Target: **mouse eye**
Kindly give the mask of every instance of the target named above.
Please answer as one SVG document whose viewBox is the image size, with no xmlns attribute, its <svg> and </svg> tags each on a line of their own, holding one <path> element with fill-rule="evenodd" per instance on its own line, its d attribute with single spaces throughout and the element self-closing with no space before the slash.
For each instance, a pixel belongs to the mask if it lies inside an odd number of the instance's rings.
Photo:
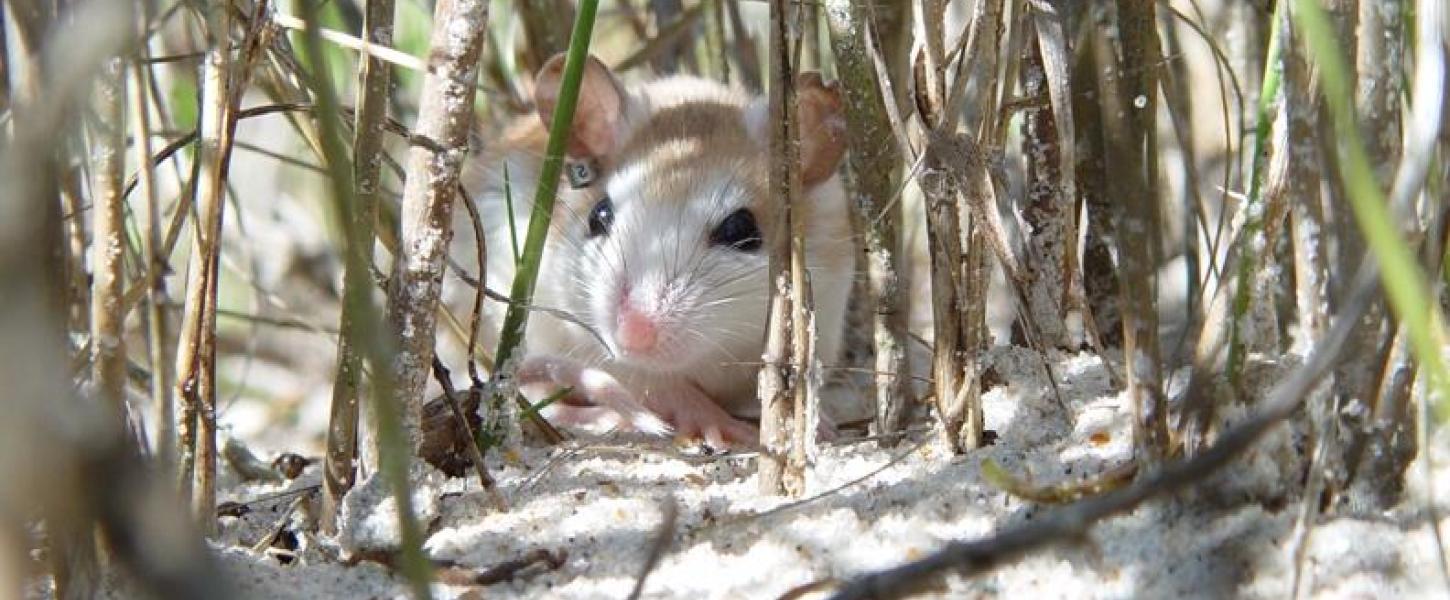
<svg viewBox="0 0 1450 600">
<path fill-rule="evenodd" d="M 588 220 L 589 232 L 589 237 L 597 237 L 606 234 L 613 223 L 614 217 L 612 202 L 610 198 L 606 196 L 598 201 L 591 210 Z"/>
<path fill-rule="evenodd" d="M 710 244 L 728 246 L 734 249 L 745 252 L 752 252 L 758 250 L 762 244 L 761 232 L 752 213 L 746 209 L 739 209 L 724 219 L 710 234 Z"/>
</svg>

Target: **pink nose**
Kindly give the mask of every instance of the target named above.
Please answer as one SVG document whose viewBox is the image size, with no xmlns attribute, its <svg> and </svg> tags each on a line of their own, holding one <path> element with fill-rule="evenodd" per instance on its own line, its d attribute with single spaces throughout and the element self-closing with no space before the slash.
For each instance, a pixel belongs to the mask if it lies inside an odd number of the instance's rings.
<svg viewBox="0 0 1450 600">
<path fill-rule="evenodd" d="M 657 342 L 658 332 L 655 322 L 648 316 L 635 309 L 627 299 L 621 303 L 617 321 L 616 339 L 621 349 L 631 353 L 644 353 L 653 350 Z"/>
</svg>

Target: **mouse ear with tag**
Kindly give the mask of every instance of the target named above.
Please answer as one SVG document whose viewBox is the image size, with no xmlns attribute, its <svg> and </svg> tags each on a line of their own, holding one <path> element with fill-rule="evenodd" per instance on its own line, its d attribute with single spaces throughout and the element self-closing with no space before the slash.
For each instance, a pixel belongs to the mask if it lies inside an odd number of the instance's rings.
<svg viewBox="0 0 1450 600">
<path fill-rule="evenodd" d="M 573 158 L 595 159 L 606 156 L 615 151 L 620 140 L 625 100 L 623 89 L 609 68 L 593 56 L 589 56 L 585 65 L 566 153 Z M 540 70 L 535 79 L 535 102 L 537 111 L 545 127 L 549 126 L 558 103 L 563 77 L 566 55 L 561 53 L 551 58 Z"/>
</svg>

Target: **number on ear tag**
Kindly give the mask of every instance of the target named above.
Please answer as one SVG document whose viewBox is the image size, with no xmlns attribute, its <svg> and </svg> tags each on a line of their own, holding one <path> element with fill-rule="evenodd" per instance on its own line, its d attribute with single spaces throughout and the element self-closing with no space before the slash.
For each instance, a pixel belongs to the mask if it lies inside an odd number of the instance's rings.
<svg viewBox="0 0 1450 600">
<path fill-rule="evenodd" d="M 567 177 L 573 189 L 578 189 L 585 188 L 594 182 L 597 176 L 596 172 L 596 168 L 592 161 L 574 161 L 566 164 Z"/>
</svg>

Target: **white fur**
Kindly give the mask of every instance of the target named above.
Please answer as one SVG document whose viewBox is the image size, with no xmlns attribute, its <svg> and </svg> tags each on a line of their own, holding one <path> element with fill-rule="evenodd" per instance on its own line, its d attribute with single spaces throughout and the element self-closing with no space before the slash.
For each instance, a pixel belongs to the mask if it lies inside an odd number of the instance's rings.
<svg viewBox="0 0 1450 600">
<path fill-rule="evenodd" d="M 758 414 L 755 374 L 762 354 L 767 297 L 766 251 L 744 252 L 707 243 L 712 227 L 750 200 L 728 170 L 702 170 L 694 196 L 663 208 L 657 203 L 643 210 L 642 198 L 649 193 L 652 164 L 627 164 L 610 173 L 606 188 L 614 204 L 614 224 L 608 236 L 587 238 L 587 208 L 557 219 L 550 231 L 556 242 L 545 253 L 533 305 L 565 310 L 594 329 L 594 334 L 567 320 L 536 312 L 531 317 L 526 353 L 561 357 L 607 372 L 617 384 L 636 392 L 646 406 L 669 400 L 653 397 L 688 388 L 698 389 L 734 415 Z M 810 189 L 803 200 L 819 206 L 808 235 L 807 252 L 817 312 L 819 357 L 826 365 L 836 362 L 856 255 L 825 236 L 846 230 L 847 208 L 841 183 L 834 177 Z M 712 81 L 671 77 L 629 92 L 622 127 L 628 132 L 653 111 L 682 102 L 710 99 L 738 105 L 748 130 L 763 134 L 758 106 L 739 92 Z M 489 286 L 506 294 L 514 273 L 504 200 L 502 166 L 473 164 L 464 178 L 488 226 Z M 628 286 L 648 309 L 667 316 L 661 325 L 658 357 L 623 359 L 611 333 L 621 293 Z M 537 174 L 537 157 L 517 152 L 508 155 L 519 246 L 523 246 Z M 460 227 L 455 238 L 466 244 L 453 253 L 454 260 L 471 266 L 468 229 Z M 487 302 L 489 320 L 497 324 L 504 308 L 496 302 Z M 453 284 L 452 303 L 469 290 Z M 761 139 L 761 161 L 769 156 Z"/>
</svg>

